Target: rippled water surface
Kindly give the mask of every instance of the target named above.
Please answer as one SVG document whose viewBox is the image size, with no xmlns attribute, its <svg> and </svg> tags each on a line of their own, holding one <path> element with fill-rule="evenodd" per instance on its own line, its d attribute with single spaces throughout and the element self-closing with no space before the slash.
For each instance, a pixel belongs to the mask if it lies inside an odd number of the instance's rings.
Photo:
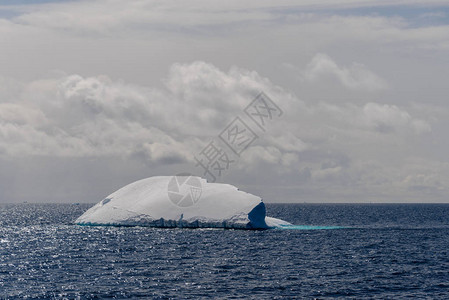
<svg viewBox="0 0 449 300">
<path fill-rule="evenodd" d="M 355 205 L 267 204 L 268 214 L 300 226 L 287 230 L 247 231 L 233 230 L 163 229 L 135 227 L 84 227 L 72 225 L 73 221 L 91 205 L 49 204 L 28 204 L 10 205 L 2 204 L 0 208 L 0 298 L 93 298 L 192 298 L 250 298 L 257 299 L 296 298 L 389 299 L 412 298 L 449 299 L 449 205 Z"/>
</svg>

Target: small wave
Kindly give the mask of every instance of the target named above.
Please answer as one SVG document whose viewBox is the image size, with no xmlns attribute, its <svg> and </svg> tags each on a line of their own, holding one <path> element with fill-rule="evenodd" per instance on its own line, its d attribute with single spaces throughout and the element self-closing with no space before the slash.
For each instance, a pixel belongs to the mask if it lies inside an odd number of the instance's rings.
<svg viewBox="0 0 449 300">
<path fill-rule="evenodd" d="M 304 225 L 284 225 L 276 228 L 276 229 L 287 230 L 323 230 L 342 229 L 346 228 L 348 227 L 336 226 L 322 226 Z"/>
</svg>

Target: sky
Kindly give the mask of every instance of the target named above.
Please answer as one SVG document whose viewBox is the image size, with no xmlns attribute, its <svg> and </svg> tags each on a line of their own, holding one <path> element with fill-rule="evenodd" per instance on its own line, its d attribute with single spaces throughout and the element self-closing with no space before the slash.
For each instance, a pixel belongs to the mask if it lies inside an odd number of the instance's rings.
<svg viewBox="0 0 449 300">
<path fill-rule="evenodd" d="M 400 202 L 449 203 L 449 140 L 447 130 L 449 126 L 449 3 L 445 1 L 278 0 L 223 1 L 199 0 L 133 1 L 99 0 L 95 1 L 0 1 L 0 202 L 97 202 L 124 185 L 146 177 L 187 172 L 205 177 L 210 176 L 201 165 L 212 145 L 222 159 L 226 155 L 229 163 L 215 181 L 231 184 L 262 197 L 267 202 L 350 202 L 369 203 Z M 225 141 L 235 124 L 241 121 L 253 138 L 247 142 L 243 138 L 237 155 Z M 267 98 L 266 103 L 279 109 L 253 120 L 245 111 L 262 91 Z M 264 119 L 264 126 L 258 126 L 256 121 Z"/>
</svg>

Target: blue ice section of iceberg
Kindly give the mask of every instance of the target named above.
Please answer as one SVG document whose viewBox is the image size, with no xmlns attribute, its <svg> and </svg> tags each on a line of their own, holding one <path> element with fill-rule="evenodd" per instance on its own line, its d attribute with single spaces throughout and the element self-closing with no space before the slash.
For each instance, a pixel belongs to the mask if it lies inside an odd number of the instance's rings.
<svg viewBox="0 0 449 300">
<path fill-rule="evenodd" d="M 266 217 L 266 208 L 261 198 L 239 190 L 234 186 L 228 184 L 210 183 L 199 177 L 193 178 L 200 183 L 201 195 L 197 199 L 189 198 L 190 205 L 185 205 L 169 195 L 170 184 L 173 177 L 169 176 L 156 176 L 134 182 L 118 190 L 107 197 L 88 210 L 74 222 L 81 225 L 143 226 L 177 228 L 217 228 L 250 229 L 254 230 L 274 228 L 292 224 L 275 218 Z M 194 192 L 199 195 L 198 187 Z"/>
</svg>

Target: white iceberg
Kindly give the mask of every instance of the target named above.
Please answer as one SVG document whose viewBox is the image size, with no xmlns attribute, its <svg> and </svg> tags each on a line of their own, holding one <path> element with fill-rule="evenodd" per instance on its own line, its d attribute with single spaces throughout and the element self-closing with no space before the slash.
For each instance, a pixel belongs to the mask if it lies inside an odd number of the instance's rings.
<svg viewBox="0 0 449 300">
<path fill-rule="evenodd" d="M 274 218 L 266 217 L 266 208 L 260 197 L 241 191 L 229 184 L 209 183 L 203 178 L 192 176 L 156 176 L 134 182 L 116 191 L 92 207 L 74 222 L 80 225 L 146 226 L 154 227 L 223 228 L 246 229 L 265 229 L 290 225 L 290 223 Z"/>
</svg>

